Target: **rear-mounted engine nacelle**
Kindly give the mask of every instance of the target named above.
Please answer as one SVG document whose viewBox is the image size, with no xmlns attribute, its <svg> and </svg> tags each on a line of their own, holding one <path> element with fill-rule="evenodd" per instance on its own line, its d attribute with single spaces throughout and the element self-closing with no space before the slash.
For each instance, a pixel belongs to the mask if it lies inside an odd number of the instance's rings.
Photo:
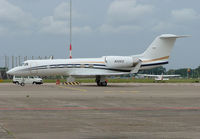
<svg viewBox="0 0 200 139">
<path fill-rule="evenodd" d="M 130 56 L 106 56 L 105 59 L 106 66 L 112 68 L 130 68 L 135 66 L 139 61 L 139 60 L 138 58 L 134 58 Z"/>
</svg>

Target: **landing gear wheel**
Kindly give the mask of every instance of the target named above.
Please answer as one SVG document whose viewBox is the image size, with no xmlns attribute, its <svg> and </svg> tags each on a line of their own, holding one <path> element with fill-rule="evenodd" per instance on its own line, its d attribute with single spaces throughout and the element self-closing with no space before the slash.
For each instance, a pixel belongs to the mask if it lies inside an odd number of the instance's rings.
<svg viewBox="0 0 200 139">
<path fill-rule="evenodd" d="M 99 86 L 107 86 L 107 82 L 106 81 L 102 82 L 98 81 L 97 84 Z"/>
<path fill-rule="evenodd" d="M 97 85 L 100 86 L 101 86 L 101 82 L 99 81 L 97 81 Z"/>
<path fill-rule="evenodd" d="M 103 82 L 101 82 L 101 86 L 107 86 L 107 82 L 105 81 Z"/>
<path fill-rule="evenodd" d="M 20 85 L 23 86 L 26 84 L 22 82 Z"/>
<path fill-rule="evenodd" d="M 107 86 L 107 82 L 105 77 L 103 76 L 96 76 L 96 82 L 98 86 Z"/>
</svg>

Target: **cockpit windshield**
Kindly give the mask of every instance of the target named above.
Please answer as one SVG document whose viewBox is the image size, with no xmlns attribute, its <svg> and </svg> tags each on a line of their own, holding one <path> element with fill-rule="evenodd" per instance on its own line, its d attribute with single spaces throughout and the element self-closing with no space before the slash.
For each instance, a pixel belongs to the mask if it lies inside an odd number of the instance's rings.
<svg viewBox="0 0 200 139">
<path fill-rule="evenodd" d="M 26 62 L 21 64 L 23 65 L 21 66 L 28 66 L 28 63 Z"/>
</svg>

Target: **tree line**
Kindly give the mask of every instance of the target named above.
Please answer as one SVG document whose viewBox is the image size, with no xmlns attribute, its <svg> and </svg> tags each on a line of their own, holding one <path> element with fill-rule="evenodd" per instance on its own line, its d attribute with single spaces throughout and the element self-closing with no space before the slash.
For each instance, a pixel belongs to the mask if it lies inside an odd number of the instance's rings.
<svg viewBox="0 0 200 139">
<path fill-rule="evenodd" d="M 173 69 L 166 70 L 166 67 L 165 69 L 162 65 L 161 67 L 153 68 L 154 69 L 143 70 L 138 73 L 143 74 L 153 74 L 158 75 L 165 74 L 169 75 L 167 74 L 171 75 L 178 74 L 183 78 L 200 78 L 200 66 L 194 69 L 189 68 Z"/>
</svg>

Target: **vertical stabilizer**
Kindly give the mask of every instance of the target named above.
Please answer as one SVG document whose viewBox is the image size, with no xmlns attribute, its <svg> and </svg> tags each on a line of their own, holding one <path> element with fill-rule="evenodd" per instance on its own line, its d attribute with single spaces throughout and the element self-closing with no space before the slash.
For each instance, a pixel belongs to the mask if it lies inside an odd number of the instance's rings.
<svg viewBox="0 0 200 139">
<path fill-rule="evenodd" d="M 151 60 L 168 60 L 169 57 L 172 49 L 177 38 L 188 37 L 186 36 L 179 36 L 171 34 L 165 34 L 161 35 L 157 37 L 156 38 L 147 49 L 142 55 L 142 59 Z"/>
</svg>

